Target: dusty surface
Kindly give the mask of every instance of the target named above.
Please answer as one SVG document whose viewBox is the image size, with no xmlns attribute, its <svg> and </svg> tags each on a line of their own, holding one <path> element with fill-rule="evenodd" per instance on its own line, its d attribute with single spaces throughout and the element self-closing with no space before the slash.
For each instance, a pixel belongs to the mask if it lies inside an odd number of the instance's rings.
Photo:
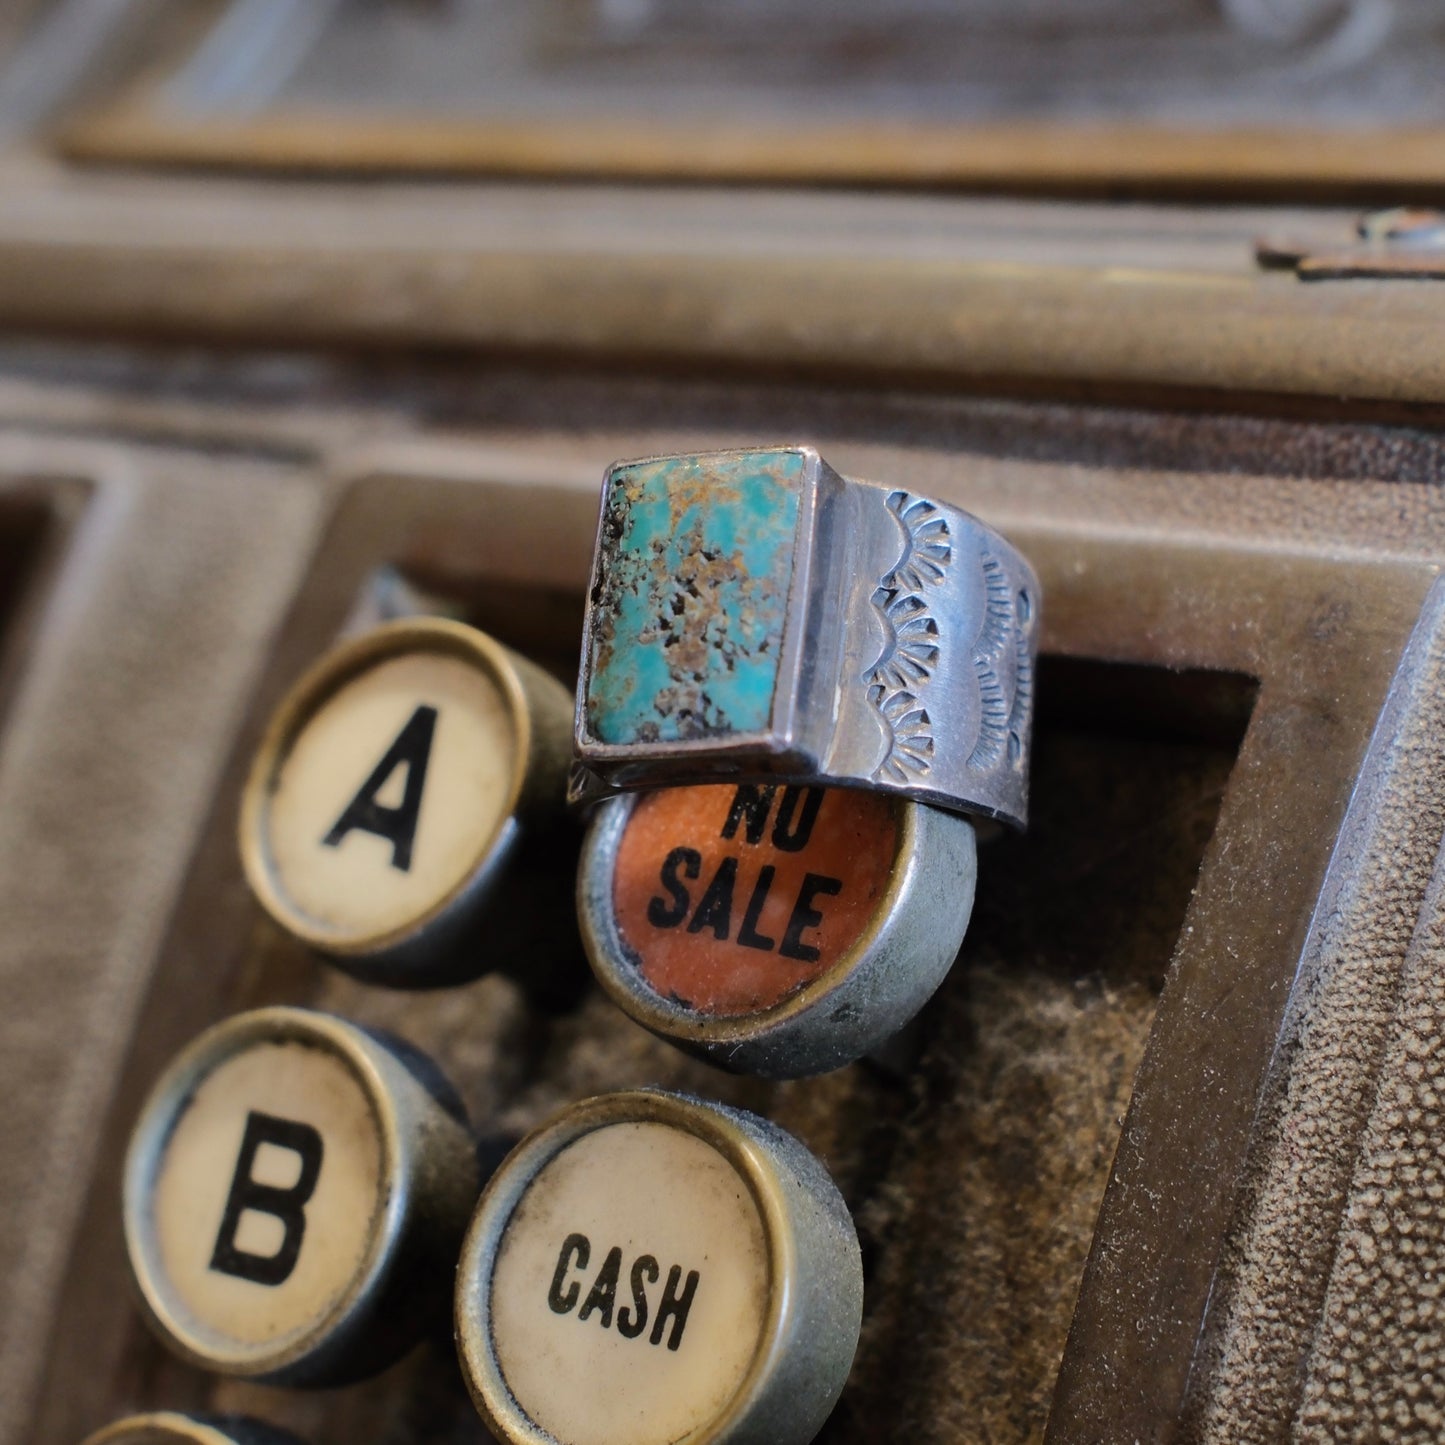
<svg viewBox="0 0 1445 1445">
<path fill-rule="evenodd" d="M 1228 765 L 1229 751 L 1074 732 L 1053 717 L 1039 731 L 1033 829 L 1025 842 L 997 838 L 982 849 L 978 913 L 961 963 L 928 1014 L 921 1067 L 904 1082 L 866 1065 L 785 1087 L 727 1078 L 653 1041 L 591 991 L 572 1012 L 543 1013 L 500 977 L 441 994 L 409 996 L 357 985 L 316 964 L 241 907 L 229 835 L 201 838 L 212 885 L 192 901 L 197 918 L 242 918 L 244 926 L 181 934 L 193 988 L 234 939 L 245 965 L 222 1007 L 305 999 L 396 1030 L 432 1051 L 462 1088 L 484 1133 L 512 1134 L 579 1094 L 650 1081 L 692 1089 L 765 1111 L 825 1157 L 858 1214 L 869 1271 L 863 1350 L 829 1436 L 833 1441 L 1037 1438 L 1128 1088 Z M 9 1060 L 28 1085 L 11 1098 L 10 1156 L 36 1162 L 0 1245 L 26 1269 L 10 1293 L 7 1379 L 39 1378 L 45 1350 L 43 1309 L 80 1196 L 82 1163 L 166 917 L 208 799 L 233 717 L 272 667 L 261 653 L 298 568 L 309 506 L 285 514 L 299 541 L 282 548 L 282 515 L 266 513 L 266 478 L 185 457 L 188 484 L 213 477 L 226 510 L 182 573 L 90 569 L 83 617 L 110 613 L 116 625 L 48 658 L 14 703 L 1 781 L 12 922 L 7 975 L 45 1005 L 12 1021 Z M 1159 417 L 994 403 L 879 401 L 865 425 L 853 396 L 748 398 L 700 385 L 675 400 L 672 423 L 689 430 L 652 448 L 702 444 L 701 429 L 838 436 L 837 461 L 851 471 L 945 487 L 966 467 L 981 510 L 1053 506 L 1096 527 L 1293 541 L 1434 555 L 1445 512 L 1439 442 L 1425 432 L 1241 418 Z M 1402 1146 L 1431 1122 L 1434 1065 L 1428 949 L 1412 989 L 1367 967 L 1339 976 L 1338 1015 L 1315 1039 L 1333 1050 L 1369 1149 L 1356 1177 L 1349 1152 L 1335 1152 L 1338 1203 L 1352 1221 L 1338 1269 L 1325 1231 L 1330 1326 L 1304 1378 L 1319 1439 L 1387 1406 L 1394 1336 L 1370 1356 L 1362 1330 L 1429 1324 L 1433 1250 L 1418 1216 L 1436 1181 Z M 315 1441 L 476 1441 L 481 1428 L 462 1397 L 447 1332 L 372 1384 L 318 1396 L 222 1385 L 170 1363 L 131 1317 L 120 1365 L 91 1358 L 112 1337 L 95 1330 L 66 1398 L 105 1388 L 113 1405 L 246 1403 Z M 566 415 L 578 433 L 518 474 L 600 473 L 599 458 L 644 450 L 627 426 L 655 425 L 656 395 L 639 383 L 624 396 L 586 379 L 546 393 L 522 374 L 487 393 L 513 445 Z M 527 594 L 526 616 L 499 560 L 483 622 L 538 653 L 550 628 L 575 651 L 581 551 L 553 553 L 549 518 L 535 519 L 535 573 L 554 587 Z M 20 399 L 50 425 L 153 428 L 165 409 L 149 393 L 47 401 L 38 380 Z M 1425 814 L 1381 856 L 1380 885 L 1408 936 L 1434 848 Z M 157 559 L 196 545 L 187 511 L 140 493 L 122 534 Z M 143 1045 L 172 1020 L 157 997 L 137 1034 Z M 1208 476 L 1160 478 L 1182 447 Z M 1360 1027 L 1389 1049 L 1358 1075 Z M 1391 1045 L 1396 999 L 1413 999 L 1410 1027 Z M 1056 672 L 1040 679 L 1049 705 L 1068 689 Z M 1386 1268 L 1358 1268 L 1374 1238 Z M 77 472 L 94 465 L 77 445 L 63 453 Z M 1277 1136 L 1287 1151 L 1302 1141 L 1289 1118 Z M 1335 1369 L 1344 1368 L 1349 1401 L 1334 1404 Z M 178 364 L 167 386 L 200 384 Z M 457 415 L 476 384 L 455 383 Z M 1429 1340 L 1403 1340 L 1424 1361 Z M 73 727 L 44 730 L 63 711 Z M 243 436 L 246 414 L 225 418 Z"/>
<path fill-rule="evenodd" d="M 1216 1293 L 1216 1321 L 1197 1366 L 1189 1434 L 1213 1442 L 1294 1438 L 1310 1441 L 1438 1441 L 1445 1416 L 1445 1378 L 1439 1303 L 1445 1255 L 1440 1212 L 1439 1132 L 1445 987 L 1439 842 L 1445 819 L 1440 750 L 1445 728 L 1438 636 L 1396 682 L 1413 707 L 1406 725 L 1388 730 L 1361 785 L 1360 825 L 1341 847 L 1341 885 L 1327 907 L 1306 956 Z"/>
<path fill-rule="evenodd" d="M 924 1016 L 921 1060 L 906 1078 L 865 1063 L 817 1079 L 775 1084 L 723 1075 L 645 1034 L 591 988 L 576 1011 L 552 1016 L 533 1009 L 512 983 L 494 977 L 464 989 L 410 996 L 354 983 L 329 968 L 311 973 L 314 1002 L 351 1018 L 395 1029 L 440 1060 L 490 1134 L 513 1137 L 575 1097 L 649 1082 L 696 1092 L 761 1111 L 803 1139 L 827 1164 L 857 1217 L 867 1280 L 862 1343 L 850 1383 L 821 1439 L 839 1445 L 881 1441 L 1025 1441 L 1039 1438 L 1131 1082 L 1233 754 L 1224 746 L 1122 739 L 1044 724 L 1036 747 L 1036 816 L 1026 838 L 997 833 L 981 847 L 977 910 L 958 965 Z M 217 1386 L 210 1400 L 288 1424 L 316 1445 L 366 1436 L 381 1443 L 485 1438 L 463 1394 L 448 1340 L 437 1340 L 374 1381 L 320 1397 L 235 1383 Z"/>
</svg>

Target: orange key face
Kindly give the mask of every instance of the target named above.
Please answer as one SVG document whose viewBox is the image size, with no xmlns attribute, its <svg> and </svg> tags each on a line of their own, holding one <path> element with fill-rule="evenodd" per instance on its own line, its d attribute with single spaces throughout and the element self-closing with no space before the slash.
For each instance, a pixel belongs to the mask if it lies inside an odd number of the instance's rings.
<svg viewBox="0 0 1445 1445">
<path fill-rule="evenodd" d="M 618 849 L 612 894 L 618 930 L 647 984 L 659 994 L 714 1017 L 742 1016 L 774 1007 L 840 962 L 867 932 L 885 898 L 900 836 L 895 801 L 883 794 L 835 788 L 745 784 L 662 789 L 641 797 L 632 810 Z"/>
</svg>

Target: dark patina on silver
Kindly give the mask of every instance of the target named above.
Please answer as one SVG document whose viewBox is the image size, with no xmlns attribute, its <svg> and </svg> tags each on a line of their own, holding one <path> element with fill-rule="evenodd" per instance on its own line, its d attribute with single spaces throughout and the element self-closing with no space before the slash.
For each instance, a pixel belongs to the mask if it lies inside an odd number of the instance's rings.
<svg viewBox="0 0 1445 1445">
<path fill-rule="evenodd" d="M 882 789 L 948 809 L 1024 825 L 1041 593 L 1033 568 L 1010 544 L 967 512 L 907 489 L 844 479 L 810 447 L 791 445 L 614 463 L 606 475 L 585 622 L 574 741 L 582 767 L 573 795 L 751 777 Z"/>
</svg>

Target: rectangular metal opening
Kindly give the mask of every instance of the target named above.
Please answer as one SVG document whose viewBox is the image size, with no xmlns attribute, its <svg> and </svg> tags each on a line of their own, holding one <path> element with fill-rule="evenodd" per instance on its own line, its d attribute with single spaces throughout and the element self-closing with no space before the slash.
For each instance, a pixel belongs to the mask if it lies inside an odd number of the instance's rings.
<svg viewBox="0 0 1445 1445">
<path fill-rule="evenodd" d="M 648 1081 L 763 1111 L 824 1158 L 856 1212 L 870 1270 L 868 1311 L 858 1366 L 823 1440 L 1038 1438 L 1056 1386 L 1123 1339 L 1149 1348 L 1170 1329 L 1193 1340 L 1263 1069 L 1292 968 L 1370 730 L 1427 582 L 1422 568 L 1323 557 L 1301 548 L 1264 556 L 1248 539 L 1193 537 L 1166 547 L 1150 532 L 1077 523 L 1064 484 L 1009 523 L 1048 589 L 1030 833 L 984 842 L 978 906 L 961 962 L 923 1018 L 919 1063 L 902 1076 L 863 1063 L 818 1079 L 781 1084 L 723 1075 L 644 1035 L 593 989 L 572 1013 L 542 1014 L 501 978 L 431 997 L 370 989 L 325 966 L 260 918 L 240 879 L 234 839 L 236 800 L 256 737 L 285 688 L 392 581 L 570 677 L 596 502 L 590 491 L 385 475 L 362 480 L 341 504 L 255 696 L 162 951 L 109 1127 L 52 1343 L 52 1373 L 41 1419 L 54 1438 L 74 1438 L 125 1401 L 255 1411 L 324 1445 L 365 1435 L 383 1410 L 431 1438 L 477 1429 L 445 1339 L 422 1348 L 379 1379 L 334 1393 L 323 1412 L 287 1393 L 214 1380 L 166 1359 L 128 1305 L 114 1191 L 126 1135 L 148 1083 L 180 1045 L 221 1014 L 267 1002 L 306 1002 L 399 1032 L 438 1058 L 489 1133 L 520 1133 L 563 1100 Z M 1114 1159 L 1187 1114 L 1189 1154 L 1157 1156 L 1180 1203 L 1146 1238 L 1126 1212 L 1137 1194 L 1108 1184 Z M 1169 1293 L 1135 1307 L 1104 1272 L 1123 1253 L 1141 1293 L 1166 1266 Z M 1087 1406 L 1070 1402 L 1052 1418 L 1060 1438 L 1084 1438 Z M 1304 748 L 1319 765 L 1305 774 L 1281 766 L 1280 756 Z M 1177 1349 L 1145 1383 L 1185 1372 L 1189 1358 Z M 571 877 L 556 877 L 557 908 L 570 907 Z M 1349 668 L 1354 687 L 1342 711 L 1337 675 Z"/>
<path fill-rule="evenodd" d="M 79 512 L 89 487 L 82 483 L 21 481 L 8 486 L 0 479 L 0 725 L 9 709 L 24 663 L 29 635 L 37 620 L 47 578 L 54 568 L 65 534 Z"/>
</svg>

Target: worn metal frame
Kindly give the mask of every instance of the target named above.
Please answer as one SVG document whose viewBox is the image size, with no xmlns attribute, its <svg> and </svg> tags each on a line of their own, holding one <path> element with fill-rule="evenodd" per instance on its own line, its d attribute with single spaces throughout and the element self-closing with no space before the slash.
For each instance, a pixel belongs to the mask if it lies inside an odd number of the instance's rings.
<svg viewBox="0 0 1445 1445">
<path fill-rule="evenodd" d="M 1131 660 L 1240 671 L 1260 679 L 1260 692 L 1170 971 L 1125 1124 L 1059 1376 L 1048 1436 L 1052 1442 L 1172 1438 L 1187 1396 L 1267 1077 L 1358 774 L 1386 708 L 1393 680 L 1430 595 L 1436 569 L 1429 565 L 1355 562 L 1298 554 L 1212 556 L 1206 549 L 1163 544 L 1144 571 L 1128 570 L 1128 588 L 1069 608 L 1059 638 L 1059 589 L 1053 583 L 1052 646 L 1086 656 L 1125 632 L 1125 612 L 1152 619 L 1150 643 Z M 1022 538 L 1047 577 L 1055 576 L 1046 551 Z"/>
<path fill-rule="evenodd" d="M 105 65 L 105 45 L 87 62 L 110 82 L 98 102 L 65 115 L 51 140 L 64 158 L 111 165 L 332 174 L 478 175 L 957 188 L 1024 194 L 1358 200 L 1445 195 L 1440 127 L 1425 122 L 1344 126 L 1321 120 L 1318 96 L 1297 121 L 1191 123 L 1161 118 L 1147 105 L 1131 118 L 1126 100 L 1110 119 L 1033 118 L 1007 106 L 999 120 L 935 117 L 908 105 L 905 85 L 888 101 L 858 102 L 826 114 L 751 115 L 743 93 L 727 115 L 674 114 L 657 126 L 602 89 L 574 116 L 556 104 L 557 86 L 528 103 L 512 95 L 482 114 L 460 116 L 440 106 L 392 116 L 274 98 L 317 40 L 332 5 L 300 5 L 287 16 L 273 6 L 250 28 L 223 0 L 170 1 L 129 27 L 144 34 L 144 61 Z M 1314 68 L 1332 63 L 1245 26 L 1235 37 L 1265 62 Z M 555 61 L 586 27 L 575 15 L 542 48 Z M 594 71 L 605 68 L 610 48 L 605 42 L 585 54 Z M 1050 54 L 1048 27 L 1031 37 L 1043 57 Z M 651 58 L 660 69 L 669 63 L 666 47 Z"/>
<path fill-rule="evenodd" d="M 1152 197 L 1380 202 L 1445 196 L 1440 131 L 1426 126 L 1324 131 L 1281 126 L 1203 130 L 1141 122 L 1100 124 L 902 122 L 887 126 L 845 121 L 777 124 L 733 120 L 727 127 L 686 119 L 658 127 L 619 116 L 594 115 L 582 120 L 340 117 L 294 110 L 258 115 L 171 115 L 148 85 L 62 128 L 57 147 L 67 159 L 101 164 L 325 174 L 561 177 L 669 181 L 957 188 L 1038 196 L 1142 195 Z"/>
<path fill-rule="evenodd" d="M 1369 751 L 1399 721 L 1389 709 L 1392 684 L 1414 652 L 1434 646 L 1434 559 L 1381 548 L 1343 552 L 1332 542 L 1262 543 L 1249 527 L 1221 514 L 1205 532 L 1163 534 L 1146 504 L 1129 529 L 1105 529 L 1070 514 L 1068 477 L 1017 496 L 988 486 L 976 495 L 965 466 L 939 493 L 979 511 L 1016 541 L 1037 568 L 1049 597 L 1043 648 L 1050 653 L 1179 669 L 1215 669 L 1257 677 L 1261 687 L 1168 978 L 1127 1118 L 1059 1377 L 1049 1434 L 1054 1441 L 1170 1437 L 1185 1403 L 1262 1095 L 1300 965 Z M 392 475 L 360 480 L 341 507 L 300 596 L 227 772 L 160 962 L 129 1065 L 112 1106 L 105 1145 L 61 1304 L 38 1435 L 69 1439 L 103 1411 L 135 1325 L 118 1280 L 120 1257 L 114 1194 L 119 1148 L 144 1090 L 163 1062 L 201 1025 L 242 1004 L 295 996 L 303 981 L 264 966 L 234 851 L 234 809 L 258 732 L 291 679 L 339 632 L 366 577 L 382 562 L 420 560 L 441 573 L 580 592 L 587 568 L 596 505 L 590 486 L 540 486 L 521 493 L 493 472 L 467 482 Z M 71 1355 L 81 1340 L 92 1360 L 79 1372 Z"/>
<path fill-rule="evenodd" d="M 219 348 L 246 344 L 433 351 L 462 349 L 642 369 L 659 364 L 731 377 L 738 386 L 801 375 L 908 386 L 1208 407 L 1228 405 L 1256 413 L 1347 402 L 1391 419 L 1440 416 L 1445 400 L 1445 289 L 1429 281 L 1363 280 L 1315 285 L 1255 265 L 1255 233 L 1296 223 L 1297 217 L 1140 211 L 943 198 L 706 192 L 692 190 L 327 184 L 307 190 L 254 180 L 119 176 L 47 173 L 17 178 L 0 219 L 0 322 L 16 331 L 184 339 Z"/>
</svg>

